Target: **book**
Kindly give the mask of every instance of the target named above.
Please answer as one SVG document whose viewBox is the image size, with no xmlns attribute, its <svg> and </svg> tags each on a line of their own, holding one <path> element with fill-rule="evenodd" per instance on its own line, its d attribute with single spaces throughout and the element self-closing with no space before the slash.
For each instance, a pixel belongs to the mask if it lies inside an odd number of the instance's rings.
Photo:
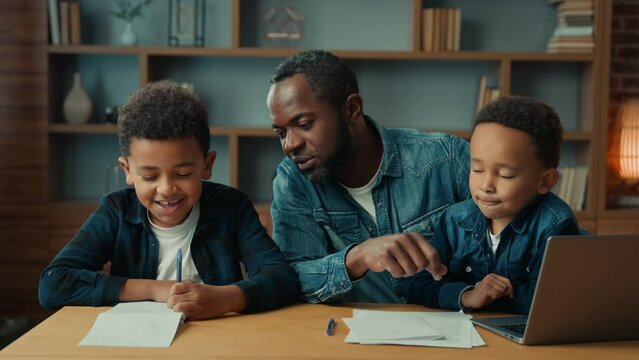
<svg viewBox="0 0 639 360">
<path fill-rule="evenodd" d="M 423 35 L 422 33 L 423 50 L 427 52 L 433 52 L 433 46 L 434 14 L 434 8 L 427 8 L 423 10 Z"/>
<path fill-rule="evenodd" d="M 445 51 L 454 51 L 455 35 L 455 26 L 456 28 L 455 20 L 455 8 L 446 8 L 446 42 Z"/>
<path fill-rule="evenodd" d="M 69 4 L 69 13 L 70 35 L 70 44 L 74 45 L 78 45 L 81 43 L 80 16 L 80 5 L 78 0 L 72 0 Z"/>
<path fill-rule="evenodd" d="M 442 26 L 441 17 L 441 9 L 439 8 L 434 8 L 433 11 L 434 11 L 433 22 L 433 52 L 437 52 L 441 50 L 441 24 Z"/>
<path fill-rule="evenodd" d="M 53 45 L 60 45 L 60 34 L 59 15 L 59 11 L 58 4 L 56 0 L 48 0 L 48 6 L 49 24 L 51 43 Z"/>
<path fill-rule="evenodd" d="M 573 210 L 578 211 L 584 210 L 585 206 L 585 197 L 587 189 L 588 168 L 584 166 L 579 166 L 575 168 L 575 183 L 573 187 L 573 193 L 572 197 L 574 205 Z"/>
<path fill-rule="evenodd" d="M 485 100 L 486 85 L 487 81 L 487 77 L 485 75 L 481 75 L 479 83 L 478 96 L 476 112 L 477 114 L 483 108 Z"/>
<path fill-rule="evenodd" d="M 557 37 L 560 36 L 593 36 L 593 26 L 567 26 L 565 27 L 558 27 L 554 30 L 553 35 Z"/>
<path fill-rule="evenodd" d="M 67 45 L 70 43 L 69 28 L 69 2 L 66 0 L 59 0 L 59 9 L 60 31 L 60 45 Z"/>
<path fill-rule="evenodd" d="M 454 33 L 455 31 L 454 37 L 453 51 L 460 51 L 461 31 L 462 16 L 462 12 L 460 8 L 455 8 L 454 15 Z"/>
</svg>

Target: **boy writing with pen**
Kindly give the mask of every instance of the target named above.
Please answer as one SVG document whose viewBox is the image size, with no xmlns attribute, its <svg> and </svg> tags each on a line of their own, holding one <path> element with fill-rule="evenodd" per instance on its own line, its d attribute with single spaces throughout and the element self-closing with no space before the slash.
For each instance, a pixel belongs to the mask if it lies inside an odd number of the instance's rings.
<svg viewBox="0 0 639 360">
<path fill-rule="evenodd" d="M 104 306 L 126 301 L 150 300 L 161 302 L 192 319 L 213 318 L 229 312 L 253 312 L 277 308 L 292 302 L 299 292 L 297 277 L 261 224 L 249 198 L 239 190 L 207 181 L 211 175 L 216 152 L 209 152 L 210 136 L 205 107 L 195 94 L 168 81 L 147 84 L 131 96 L 120 114 L 118 136 L 122 156 L 118 159 L 131 188 L 109 194 L 100 199 L 99 206 L 40 276 L 39 300 L 45 308 L 57 308 L 68 305 Z M 109 260 L 111 264 L 109 275 L 99 272 Z M 243 279 L 240 262 L 244 263 L 249 278 Z"/>
<path fill-rule="evenodd" d="M 418 303 L 426 306 L 452 309 L 476 310 L 482 308 L 528 314 L 547 240 L 551 235 L 577 235 L 579 231 L 575 216 L 567 204 L 550 191 L 558 180 L 557 166 L 559 162 L 562 128 L 558 115 L 547 105 L 528 97 L 512 96 L 496 100 L 482 109 L 476 119 L 470 143 L 470 166 L 469 186 L 472 198 L 449 207 L 442 216 L 430 243 L 437 249 L 442 263 L 448 267 L 448 272 L 440 281 L 436 281 L 425 271 L 403 281 L 401 292 L 407 302 Z"/>
</svg>

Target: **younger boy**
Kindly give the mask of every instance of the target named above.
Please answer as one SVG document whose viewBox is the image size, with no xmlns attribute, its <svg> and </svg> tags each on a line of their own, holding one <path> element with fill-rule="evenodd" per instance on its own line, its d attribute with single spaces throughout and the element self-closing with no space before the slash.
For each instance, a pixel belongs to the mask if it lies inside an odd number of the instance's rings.
<svg viewBox="0 0 639 360">
<path fill-rule="evenodd" d="M 126 183 L 135 187 L 109 194 L 101 198 L 97 209 L 42 273 L 39 286 L 39 300 L 45 308 L 56 308 L 68 305 L 105 306 L 124 301 L 151 300 L 161 302 L 193 319 L 213 318 L 229 312 L 253 312 L 280 307 L 294 300 L 298 292 L 297 277 L 261 224 L 248 197 L 238 190 L 219 184 L 203 181 L 210 178 L 216 152 L 209 152 L 210 136 L 205 107 L 195 94 L 167 81 L 149 84 L 132 95 L 120 114 L 118 138 L 122 155 L 118 160 L 126 175 Z M 178 267 L 176 256 L 179 250 L 183 255 L 180 269 L 186 282 L 176 282 Z M 111 264 L 109 276 L 99 272 L 109 260 Z M 245 265 L 249 278 L 243 279 L 239 261 Z"/>
<path fill-rule="evenodd" d="M 438 251 L 442 264 L 448 265 L 448 274 L 440 281 L 434 281 L 428 272 L 423 272 L 403 281 L 401 291 L 407 302 L 418 303 L 430 307 L 440 307 L 455 310 L 475 310 L 491 305 L 490 309 L 525 314 L 529 312 L 547 238 L 553 235 L 578 235 L 577 220 L 567 204 L 550 191 L 558 180 L 557 168 L 559 161 L 562 128 L 558 115 L 547 105 L 528 97 L 511 96 L 502 98 L 489 104 L 477 115 L 470 144 L 471 168 L 469 183 L 472 199 L 451 206 L 441 218 L 435 233 L 430 242 Z"/>
</svg>

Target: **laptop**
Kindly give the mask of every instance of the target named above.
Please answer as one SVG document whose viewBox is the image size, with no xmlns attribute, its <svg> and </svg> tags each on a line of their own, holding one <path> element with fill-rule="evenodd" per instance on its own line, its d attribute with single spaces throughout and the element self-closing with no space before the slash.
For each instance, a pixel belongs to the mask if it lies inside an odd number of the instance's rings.
<svg viewBox="0 0 639 360">
<path fill-rule="evenodd" d="M 553 236 L 548 239 L 530 311 L 528 316 L 476 318 L 471 322 L 524 345 L 639 339 L 639 234 L 625 235 Z"/>
</svg>

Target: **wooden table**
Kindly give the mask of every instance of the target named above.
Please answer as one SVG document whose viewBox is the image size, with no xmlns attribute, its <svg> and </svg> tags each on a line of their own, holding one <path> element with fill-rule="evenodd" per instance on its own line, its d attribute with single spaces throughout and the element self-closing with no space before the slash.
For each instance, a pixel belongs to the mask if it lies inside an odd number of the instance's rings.
<svg viewBox="0 0 639 360">
<path fill-rule="evenodd" d="M 503 359 L 514 360 L 537 359 L 639 359 L 639 341 L 609 342 L 540 346 L 523 346 L 481 329 L 479 331 L 487 346 L 470 349 L 455 349 L 383 345 L 364 345 L 343 343 L 348 330 L 341 318 L 351 317 L 353 308 L 408 311 L 429 311 L 422 307 L 413 305 L 361 304 L 354 306 L 340 306 L 297 304 L 280 310 L 250 315 L 234 315 L 207 321 L 189 321 L 181 326 L 170 348 L 131 348 L 81 347 L 77 345 L 87 333 L 99 313 L 109 308 L 75 307 L 65 307 L 0 352 L 0 359 L 140 359 L 147 358 L 196 359 L 203 358 L 226 359 L 378 359 L 383 360 L 406 359 Z M 331 317 L 337 321 L 334 336 L 326 336 L 326 324 Z"/>
</svg>

